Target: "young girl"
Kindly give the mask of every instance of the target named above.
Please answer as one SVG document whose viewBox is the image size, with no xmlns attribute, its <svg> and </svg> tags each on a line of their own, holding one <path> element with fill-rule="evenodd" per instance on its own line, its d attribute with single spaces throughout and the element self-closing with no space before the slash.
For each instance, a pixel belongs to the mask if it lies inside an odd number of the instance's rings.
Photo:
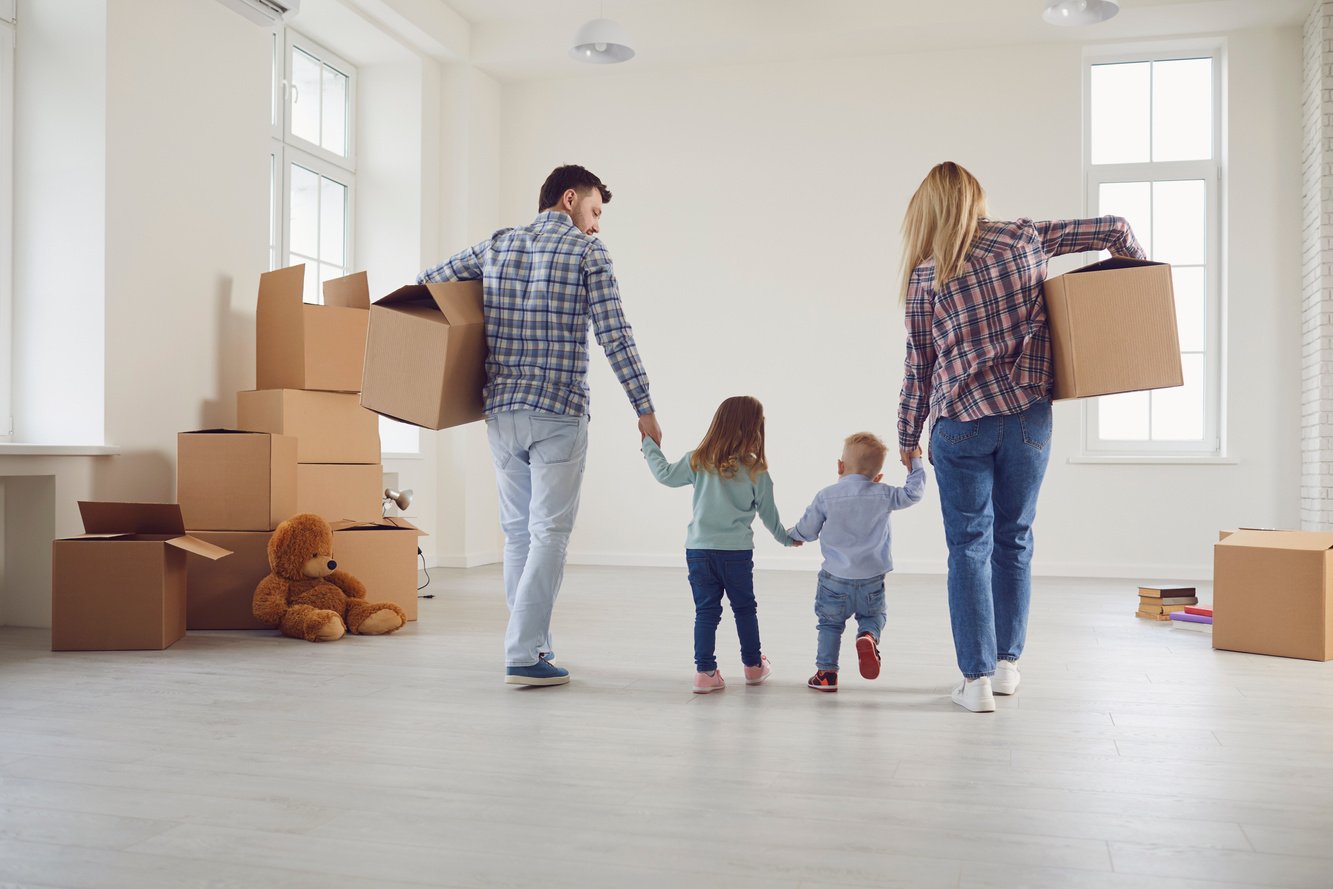
<svg viewBox="0 0 1333 889">
<path fill-rule="evenodd" d="M 772 482 L 768 474 L 764 445 L 764 420 L 762 404 L 753 397 L 739 396 L 726 399 L 717 409 L 709 429 L 699 446 L 676 463 L 669 463 L 656 443 L 646 436 L 641 447 L 656 480 L 670 487 L 693 485 L 693 517 L 687 532 L 686 557 L 696 608 L 694 693 L 704 694 L 725 688 L 715 657 L 716 631 L 721 618 L 723 593 L 728 596 L 736 623 L 746 684 L 759 685 L 771 674 L 771 664 L 761 652 L 753 578 L 753 535 L 750 527 L 757 513 L 777 541 L 785 546 L 801 546 L 785 532 L 774 502 Z"/>
</svg>

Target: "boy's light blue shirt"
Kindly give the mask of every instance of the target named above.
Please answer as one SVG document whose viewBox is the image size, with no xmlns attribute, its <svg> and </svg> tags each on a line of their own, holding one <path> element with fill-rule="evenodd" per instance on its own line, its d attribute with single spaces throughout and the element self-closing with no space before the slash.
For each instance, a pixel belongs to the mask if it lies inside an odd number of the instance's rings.
<svg viewBox="0 0 1333 889">
<path fill-rule="evenodd" d="M 693 485 L 693 518 L 688 527 L 686 549 L 752 550 L 754 546 L 751 526 L 756 513 L 778 542 L 785 546 L 793 546 L 793 540 L 784 529 L 774 501 L 772 480 L 767 472 L 760 472 L 753 481 L 744 466 L 730 479 L 708 471 L 695 472 L 691 465 L 692 451 L 675 463 L 670 463 L 653 439 L 644 437 L 642 450 L 655 479 L 670 487 Z"/>
<path fill-rule="evenodd" d="M 820 540 L 824 561 L 822 569 L 838 578 L 856 580 L 880 576 L 892 570 L 890 512 L 913 505 L 922 499 L 925 485 L 925 473 L 920 457 L 914 457 L 904 487 L 899 487 L 873 482 L 865 476 L 857 474 L 843 475 L 835 484 L 819 491 L 799 522 L 788 532 L 793 539 L 805 541 Z"/>
</svg>

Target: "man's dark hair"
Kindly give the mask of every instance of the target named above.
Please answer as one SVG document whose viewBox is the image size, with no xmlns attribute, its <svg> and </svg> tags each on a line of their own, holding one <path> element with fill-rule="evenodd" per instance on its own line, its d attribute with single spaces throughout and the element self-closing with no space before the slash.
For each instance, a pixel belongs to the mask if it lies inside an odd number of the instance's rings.
<svg viewBox="0 0 1333 889">
<path fill-rule="evenodd" d="M 539 212 L 557 205 L 566 191 L 572 188 L 579 192 L 584 192 L 593 188 L 599 189 L 603 203 L 610 203 L 613 194 L 596 175 L 579 165 L 564 165 L 553 170 L 542 186 L 539 197 Z"/>
</svg>

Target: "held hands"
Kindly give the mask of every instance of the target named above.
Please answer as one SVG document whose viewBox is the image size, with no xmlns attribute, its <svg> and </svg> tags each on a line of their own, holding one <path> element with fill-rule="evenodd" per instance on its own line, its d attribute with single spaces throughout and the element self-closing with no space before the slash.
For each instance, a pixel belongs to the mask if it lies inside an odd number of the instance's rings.
<svg viewBox="0 0 1333 889">
<path fill-rule="evenodd" d="M 660 447 L 662 439 L 662 432 L 654 413 L 649 413 L 639 416 L 638 421 L 639 441 L 641 442 L 644 437 L 649 437 Z"/>
<path fill-rule="evenodd" d="M 910 471 L 911 467 L 911 462 L 913 458 L 920 458 L 922 455 L 922 450 L 919 446 L 911 449 L 900 448 L 900 458 L 902 465 Z"/>
</svg>

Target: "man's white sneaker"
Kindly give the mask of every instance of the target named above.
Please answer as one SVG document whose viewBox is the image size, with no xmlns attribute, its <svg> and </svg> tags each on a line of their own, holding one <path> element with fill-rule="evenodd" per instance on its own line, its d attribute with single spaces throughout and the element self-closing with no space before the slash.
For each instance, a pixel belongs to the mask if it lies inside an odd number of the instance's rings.
<svg viewBox="0 0 1333 889">
<path fill-rule="evenodd" d="M 958 686 L 952 691 L 951 698 L 955 703 L 972 712 L 992 712 L 996 709 L 989 677 L 984 676 L 974 680 L 963 679 Z"/>
<path fill-rule="evenodd" d="M 1021 677 L 1016 662 L 1001 659 L 997 664 L 997 669 L 991 680 L 992 693 L 999 695 L 1011 695 L 1017 690 Z"/>
</svg>

